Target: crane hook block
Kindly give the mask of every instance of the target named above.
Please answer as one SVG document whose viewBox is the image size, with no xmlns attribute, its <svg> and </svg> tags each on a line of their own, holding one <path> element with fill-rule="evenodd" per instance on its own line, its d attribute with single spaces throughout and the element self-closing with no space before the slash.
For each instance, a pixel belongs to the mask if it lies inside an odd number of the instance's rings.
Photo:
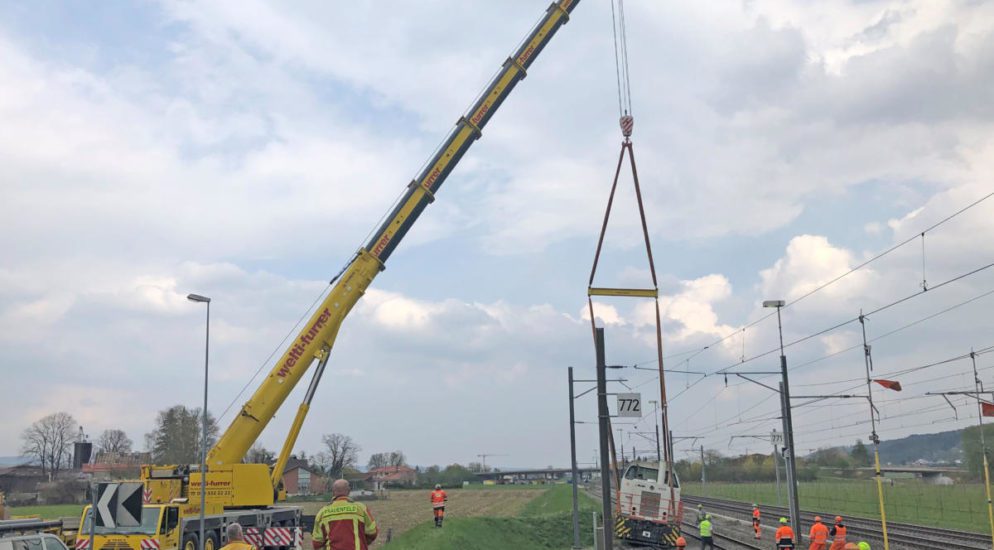
<svg viewBox="0 0 994 550">
<path fill-rule="evenodd" d="M 625 115 L 620 118 L 620 124 L 624 137 L 630 137 L 632 134 L 634 121 L 633 117 L 629 115 Z"/>
</svg>

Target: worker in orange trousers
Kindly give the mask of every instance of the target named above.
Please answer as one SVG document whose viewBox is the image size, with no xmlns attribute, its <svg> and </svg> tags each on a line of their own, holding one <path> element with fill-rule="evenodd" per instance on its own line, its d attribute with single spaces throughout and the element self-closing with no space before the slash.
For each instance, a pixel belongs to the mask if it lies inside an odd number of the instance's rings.
<svg viewBox="0 0 994 550">
<path fill-rule="evenodd" d="M 436 484 L 430 498 L 433 510 L 435 525 L 437 527 L 442 527 L 445 513 L 445 504 L 447 500 L 447 493 L 442 489 L 440 484 Z"/>
<path fill-rule="evenodd" d="M 754 537 L 757 541 L 761 539 L 761 532 L 760 521 L 761 513 L 759 508 L 757 504 L 753 503 L 752 519 L 752 523 L 754 532 Z"/>
<path fill-rule="evenodd" d="M 835 516 L 835 523 L 831 529 L 829 534 L 832 539 L 832 543 L 829 550 L 845 550 L 847 547 L 847 529 L 843 523 L 843 518 L 840 516 Z"/>
<path fill-rule="evenodd" d="M 809 550 L 825 550 L 828 542 L 829 530 L 827 526 L 822 523 L 822 518 L 819 516 L 815 516 L 814 523 L 811 527 L 809 534 L 810 543 Z"/>
</svg>

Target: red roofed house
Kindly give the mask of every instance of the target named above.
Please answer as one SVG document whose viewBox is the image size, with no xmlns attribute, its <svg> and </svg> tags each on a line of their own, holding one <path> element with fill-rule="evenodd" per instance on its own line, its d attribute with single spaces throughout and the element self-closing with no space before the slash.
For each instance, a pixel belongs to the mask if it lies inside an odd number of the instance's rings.
<svg viewBox="0 0 994 550">
<path fill-rule="evenodd" d="M 367 479 L 373 482 L 375 490 L 381 489 L 388 486 L 402 486 L 406 485 L 411 486 L 415 485 L 417 480 L 417 471 L 407 466 L 386 466 L 369 470 Z"/>
<path fill-rule="evenodd" d="M 288 460 L 283 477 L 283 482 L 286 493 L 290 496 L 297 495 L 323 494 L 327 490 L 325 478 L 314 468 L 304 461 L 292 457 Z"/>
</svg>

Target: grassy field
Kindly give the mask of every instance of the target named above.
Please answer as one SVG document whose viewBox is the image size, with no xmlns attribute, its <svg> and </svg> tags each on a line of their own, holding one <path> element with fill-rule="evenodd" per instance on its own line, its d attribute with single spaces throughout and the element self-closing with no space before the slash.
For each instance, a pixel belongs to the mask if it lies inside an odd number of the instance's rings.
<svg viewBox="0 0 994 550">
<path fill-rule="evenodd" d="M 892 487 L 888 482 L 884 486 L 884 497 L 888 521 L 928 525 L 989 533 L 984 487 L 980 484 L 961 484 L 949 486 L 928 485 L 916 480 L 897 480 Z M 801 509 L 874 518 L 880 517 L 876 484 L 871 480 L 841 480 L 800 483 L 798 489 Z M 689 495 L 699 495 L 772 505 L 777 504 L 776 483 L 727 484 L 723 483 L 707 484 L 703 490 L 699 483 L 684 483 L 683 490 Z M 784 485 L 781 503 L 786 507 L 786 485 Z"/>
<path fill-rule="evenodd" d="M 56 519 L 69 517 L 78 519 L 82 512 L 83 505 L 67 504 L 65 505 L 46 505 L 32 506 L 12 507 L 9 513 L 13 516 L 40 516 L 44 519 Z"/>
<path fill-rule="evenodd" d="M 420 525 L 394 540 L 389 547 L 406 550 L 501 550 L 512 548 L 519 550 L 564 550 L 571 547 L 572 541 L 571 506 L 571 489 L 569 485 L 556 485 L 549 488 L 525 504 L 518 514 L 495 517 L 447 517 L 444 528 L 438 530 L 429 522 Z M 597 507 L 591 498 L 580 493 L 581 529 L 584 544 L 592 545 L 590 513 Z"/>
<path fill-rule="evenodd" d="M 451 522 L 481 517 L 512 517 L 522 513 L 528 503 L 543 494 L 544 489 L 533 486 L 529 489 L 507 489 L 500 487 L 473 490 L 459 489 L 448 490 L 449 501 L 446 510 L 446 529 Z M 430 490 L 415 491 L 392 491 L 388 500 L 366 502 L 379 525 L 380 537 L 372 547 L 376 548 L 382 546 L 386 539 L 388 530 L 392 530 L 395 540 L 390 544 L 390 548 L 396 547 L 396 537 L 420 524 L 433 526 L 432 511 L 429 499 Z M 312 503 L 294 503 L 303 507 L 305 514 L 314 514 L 326 503 L 320 502 Z M 305 543 L 305 548 L 309 548 L 309 540 Z"/>
</svg>

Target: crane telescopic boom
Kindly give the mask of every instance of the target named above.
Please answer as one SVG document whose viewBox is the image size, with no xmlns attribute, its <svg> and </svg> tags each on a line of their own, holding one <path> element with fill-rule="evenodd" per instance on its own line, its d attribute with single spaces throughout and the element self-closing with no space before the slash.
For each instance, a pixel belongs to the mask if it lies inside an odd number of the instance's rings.
<svg viewBox="0 0 994 550">
<path fill-rule="evenodd" d="M 246 403 L 208 454 L 207 462 L 211 466 L 239 463 L 311 365 L 332 347 L 342 322 L 377 274 L 385 268 L 385 262 L 423 211 L 433 200 L 443 182 L 472 144 L 481 137 L 483 128 L 519 81 L 525 77 L 527 69 L 561 26 L 566 23 L 579 0 L 558 0 L 549 7 L 543 17 L 513 54 L 464 116 L 460 118 L 446 140 L 420 174 L 409 184 L 406 192 L 366 245 L 357 252 L 326 297 L 253 395 Z M 298 426 L 289 437 L 295 438 Z"/>
</svg>

